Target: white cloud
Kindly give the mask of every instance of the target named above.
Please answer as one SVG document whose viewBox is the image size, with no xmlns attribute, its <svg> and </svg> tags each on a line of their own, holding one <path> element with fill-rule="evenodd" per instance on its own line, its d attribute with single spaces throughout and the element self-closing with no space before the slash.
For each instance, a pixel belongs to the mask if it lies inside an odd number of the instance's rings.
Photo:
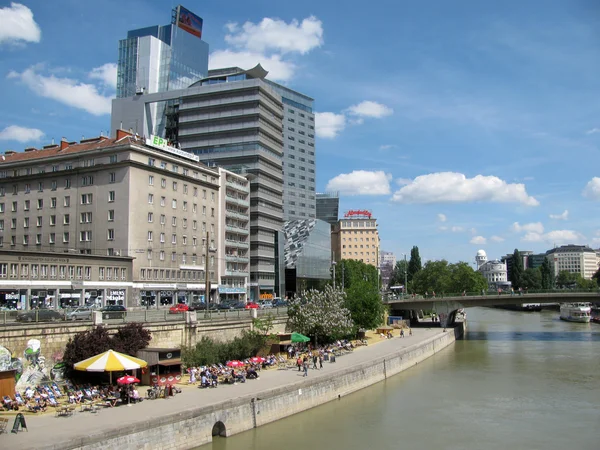
<svg viewBox="0 0 600 450">
<path fill-rule="evenodd" d="M 568 220 L 569 215 L 569 211 L 567 210 L 560 214 L 551 214 L 548 216 L 552 219 L 559 220 Z"/>
<path fill-rule="evenodd" d="M 117 82 L 117 64 L 113 63 L 107 63 L 99 67 L 95 68 L 89 73 L 89 77 L 93 79 L 97 79 L 101 80 L 104 84 L 114 90 L 116 90 Z"/>
<path fill-rule="evenodd" d="M 471 245 L 472 244 L 482 245 L 487 243 L 487 239 L 485 237 L 481 236 L 474 236 L 470 241 Z"/>
<path fill-rule="evenodd" d="M 409 185 L 408 184 L 412 183 L 412 179 L 406 178 L 399 178 L 395 179 L 395 181 L 399 186 Z"/>
<path fill-rule="evenodd" d="M 593 177 L 586 185 L 582 193 L 583 196 L 593 200 L 600 200 L 600 177 Z"/>
<path fill-rule="evenodd" d="M 383 171 L 369 171 L 360 170 L 345 174 L 340 174 L 329 181 L 326 187 L 326 191 L 338 191 L 343 195 L 385 195 L 390 193 L 390 187 L 389 183 L 392 177 Z"/>
<path fill-rule="evenodd" d="M 540 204 L 535 198 L 528 195 L 523 184 L 509 184 L 497 177 L 478 175 L 473 178 L 466 178 L 462 173 L 448 172 L 440 172 L 419 176 L 410 183 L 394 193 L 392 200 L 401 203 L 456 203 L 477 202 L 518 203 L 530 206 L 536 206 Z"/>
<path fill-rule="evenodd" d="M 12 140 L 20 142 L 38 141 L 45 135 L 41 130 L 34 128 L 28 128 L 12 125 L 3 129 L 0 133 L 0 140 Z"/>
<path fill-rule="evenodd" d="M 280 81 L 284 82 L 290 80 L 293 76 L 296 67 L 293 63 L 281 60 L 281 56 L 276 54 L 270 55 L 249 51 L 218 50 L 210 54 L 209 61 L 209 68 L 212 69 L 236 66 L 248 70 L 260 63 L 265 70 L 269 71 L 268 78 L 274 81 Z"/>
<path fill-rule="evenodd" d="M 53 75 L 47 76 L 37 73 L 38 67 L 33 66 L 20 73 L 12 71 L 8 74 L 8 78 L 15 78 L 20 80 L 32 90 L 40 96 L 53 99 L 69 106 L 81 109 L 98 116 L 111 113 L 111 96 L 105 96 L 99 92 L 95 85 L 83 83 L 70 78 L 60 78 Z"/>
<path fill-rule="evenodd" d="M 315 115 L 315 121 L 316 133 L 318 137 L 332 139 L 336 137 L 346 126 L 346 117 L 342 114 L 338 114 L 330 112 L 325 112 L 319 113 L 318 111 Z"/>
<path fill-rule="evenodd" d="M 363 102 L 349 107 L 347 110 L 349 114 L 361 117 L 381 118 L 389 115 L 393 114 L 393 109 L 385 105 L 376 102 L 370 101 L 363 101 Z"/>
<path fill-rule="evenodd" d="M 593 134 L 598 133 L 600 132 L 600 128 L 595 127 L 591 129 L 586 131 L 586 134 L 590 135 Z"/>
<path fill-rule="evenodd" d="M 524 242 L 545 242 L 551 245 L 576 244 L 581 244 L 585 242 L 585 238 L 581 233 L 571 230 L 555 230 L 544 234 L 533 232 L 527 233 L 521 240 Z"/>
<path fill-rule="evenodd" d="M 447 218 L 445 214 L 440 213 L 436 215 L 438 216 L 437 217 L 440 222 L 446 222 Z"/>
<path fill-rule="evenodd" d="M 464 232 L 465 230 L 465 228 L 460 226 L 452 226 L 451 229 L 451 231 L 456 233 L 457 232 Z"/>
<path fill-rule="evenodd" d="M 390 144 L 384 144 L 386 145 L 382 145 L 378 148 L 381 150 L 388 150 L 396 147 L 396 145 Z"/>
<path fill-rule="evenodd" d="M 33 13 L 28 7 L 18 3 L 12 2 L 9 7 L 0 8 L 0 44 L 5 43 L 20 43 L 21 41 L 30 42 L 40 42 L 41 38 L 41 32 L 40 28 L 33 18 Z"/>
<path fill-rule="evenodd" d="M 494 242 L 503 242 L 505 239 L 503 237 L 495 235 L 491 236 L 490 240 Z"/>
<path fill-rule="evenodd" d="M 515 221 L 511 227 L 514 232 L 520 233 L 521 232 L 525 232 L 544 233 L 544 225 L 540 222 L 531 223 L 527 223 L 522 225 Z"/>
<path fill-rule="evenodd" d="M 299 22 L 295 18 L 289 23 L 279 19 L 265 18 L 259 23 L 246 22 L 241 27 L 235 23 L 229 23 L 225 26 L 229 32 L 225 37 L 225 41 L 235 47 L 259 53 L 273 51 L 283 54 L 288 53 L 299 53 L 303 55 L 323 44 L 323 29 L 322 22 L 313 15 Z"/>
<path fill-rule="evenodd" d="M 441 231 L 447 231 L 448 229 L 448 227 L 446 226 L 441 226 L 437 228 Z"/>
<path fill-rule="evenodd" d="M 476 228 L 471 228 L 470 231 L 471 234 L 474 235 L 478 232 L 477 231 Z"/>
</svg>

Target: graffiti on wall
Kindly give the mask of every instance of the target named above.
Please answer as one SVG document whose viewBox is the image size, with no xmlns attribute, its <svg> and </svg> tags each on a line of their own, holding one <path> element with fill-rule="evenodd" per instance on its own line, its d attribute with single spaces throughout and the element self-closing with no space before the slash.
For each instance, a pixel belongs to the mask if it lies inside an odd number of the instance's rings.
<svg viewBox="0 0 600 450">
<path fill-rule="evenodd" d="M 64 364 L 60 360 L 62 357 L 62 353 L 57 353 L 47 360 L 42 351 L 41 342 L 36 339 L 30 339 L 22 356 L 17 355 L 1 345 L 0 348 L 0 371 L 15 370 L 15 376 L 17 383 L 16 387 L 20 390 L 24 389 L 28 386 L 35 386 L 53 381 L 62 381 Z"/>
</svg>

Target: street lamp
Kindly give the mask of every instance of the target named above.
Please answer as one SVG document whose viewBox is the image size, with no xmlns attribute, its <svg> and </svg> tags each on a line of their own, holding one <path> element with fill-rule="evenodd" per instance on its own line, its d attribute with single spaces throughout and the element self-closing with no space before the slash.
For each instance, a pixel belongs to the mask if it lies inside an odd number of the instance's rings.
<svg viewBox="0 0 600 450">
<path fill-rule="evenodd" d="M 336 274 L 336 270 L 335 272 L 336 264 L 337 264 L 336 261 L 332 261 L 333 275 L 333 287 L 335 290 Z"/>
<path fill-rule="evenodd" d="M 407 253 L 403 253 L 405 265 L 404 266 L 404 292 L 405 296 L 407 292 L 407 267 L 408 269 L 406 254 Z"/>
</svg>

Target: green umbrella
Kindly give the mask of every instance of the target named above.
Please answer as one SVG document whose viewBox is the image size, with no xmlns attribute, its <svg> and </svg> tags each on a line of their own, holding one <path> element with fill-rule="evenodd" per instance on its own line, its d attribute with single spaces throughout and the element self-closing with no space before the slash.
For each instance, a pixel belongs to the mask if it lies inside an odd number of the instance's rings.
<svg viewBox="0 0 600 450">
<path fill-rule="evenodd" d="M 291 342 L 293 343 L 306 342 L 310 341 L 310 338 L 299 333 L 295 332 L 294 331 L 291 335 Z"/>
</svg>

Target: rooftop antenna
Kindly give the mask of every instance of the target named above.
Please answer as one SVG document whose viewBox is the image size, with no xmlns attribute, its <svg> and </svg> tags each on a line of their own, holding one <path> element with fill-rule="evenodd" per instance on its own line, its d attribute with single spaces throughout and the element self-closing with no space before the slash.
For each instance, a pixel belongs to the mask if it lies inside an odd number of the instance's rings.
<svg viewBox="0 0 600 450">
<path fill-rule="evenodd" d="M 52 138 L 51 143 L 53 146 L 55 142 L 54 143 L 54 138 Z"/>
<path fill-rule="evenodd" d="M 103 132 L 101 129 L 100 137 L 103 137 Z"/>
</svg>

